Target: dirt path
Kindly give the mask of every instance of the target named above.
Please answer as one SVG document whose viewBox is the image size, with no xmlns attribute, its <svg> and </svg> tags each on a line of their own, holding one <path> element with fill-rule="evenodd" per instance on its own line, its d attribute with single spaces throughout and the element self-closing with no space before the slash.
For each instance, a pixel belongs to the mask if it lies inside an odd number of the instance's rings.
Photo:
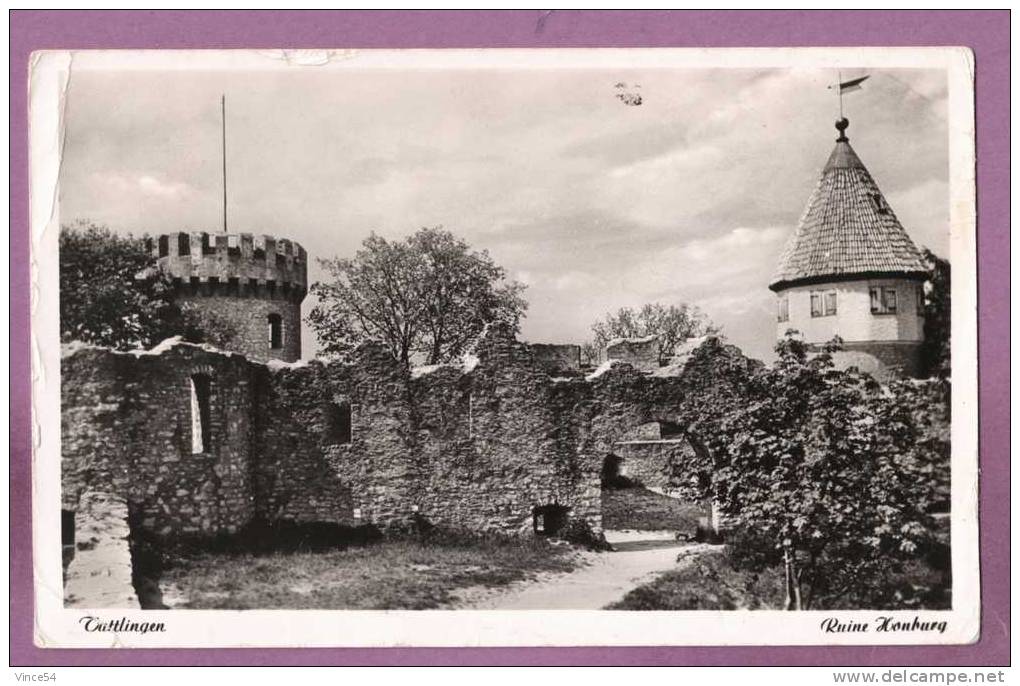
<svg viewBox="0 0 1020 686">
<path fill-rule="evenodd" d="M 606 536 L 616 550 L 608 553 L 584 553 L 585 564 L 571 573 L 546 575 L 534 581 L 517 583 L 503 589 L 469 589 L 462 594 L 458 608 L 495 610 L 540 609 L 600 609 L 620 599 L 630 590 L 653 579 L 661 573 L 678 567 L 677 556 L 683 550 L 691 551 L 710 550 L 713 546 L 675 541 L 672 532 L 633 532 L 607 531 Z"/>
</svg>

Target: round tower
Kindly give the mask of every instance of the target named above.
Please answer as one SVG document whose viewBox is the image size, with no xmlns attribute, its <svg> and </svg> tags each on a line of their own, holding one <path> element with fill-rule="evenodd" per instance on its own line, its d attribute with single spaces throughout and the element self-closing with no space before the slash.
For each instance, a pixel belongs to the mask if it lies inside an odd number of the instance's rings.
<svg viewBox="0 0 1020 686">
<path fill-rule="evenodd" d="M 307 258 L 305 250 L 298 243 L 265 235 L 192 232 L 160 235 L 152 246 L 159 263 L 172 279 L 176 302 L 196 313 L 205 330 L 225 340 L 224 347 L 258 361 L 277 359 L 289 362 L 298 360 L 301 355 L 301 304 L 307 292 Z"/>
<path fill-rule="evenodd" d="M 920 345 L 923 341 L 924 282 L 928 273 L 923 257 L 896 217 L 870 174 L 853 150 L 845 133 L 850 123 L 844 117 L 835 123 L 839 136 L 798 226 L 784 249 L 769 288 L 778 295 L 777 334 L 781 339 L 790 328 L 798 331 L 809 345 L 818 347 L 838 335 L 844 342 L 844 349 L 834 357 L 840 368 L 854 366 L 882 378 L 893 372 L 910 376 L 918 374 Z"/>
</svg>

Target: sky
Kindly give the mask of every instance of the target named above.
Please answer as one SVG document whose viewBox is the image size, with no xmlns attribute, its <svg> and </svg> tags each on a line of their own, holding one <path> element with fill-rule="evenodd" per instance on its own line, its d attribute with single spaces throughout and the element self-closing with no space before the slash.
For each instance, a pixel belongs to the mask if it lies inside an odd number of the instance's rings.
<svg viewBox="0 0 1020 686">
<path fill-rule="evenodd" d="M 768 360 L 775 341 L 774 295 L 766 288 L 782 246 L 797 224 L 835 140 L 838 109 L 831 70 L 664 69 L 312 70 L 289 71 L 84 71 L 73 74 L 68 91 L 59 196 L 61 223 L 86 220 L 131 234 L 222 229 L 220 94 L 227 94 L 228 229 L 290 238 L 302 244 L 310 255 L 309 283 L 324 276 L 314 257 L 351 256 L 370 232 L 398 240 L 425 226 L 443 226 L 489 255 L 527 288 L 529 307 L 520 337 L 531 342 L 578 343 L 591 339 L 590 324 L 612 310 L 654 302 L 696 305 L 746 354 Z M 870 73 L 861 90 L 843 96 L 849 139 L 915 243 L 946 256 L 948 249 L 948 146 L 946 74 L 941 70 L 843 70 L 844 79 Z M 315 356 L 315 335 L 305 326 L 304 357 Z M 640 106 L 628 105 L 615 96 L 623 91 L 641 94 Z"/>
</svg>

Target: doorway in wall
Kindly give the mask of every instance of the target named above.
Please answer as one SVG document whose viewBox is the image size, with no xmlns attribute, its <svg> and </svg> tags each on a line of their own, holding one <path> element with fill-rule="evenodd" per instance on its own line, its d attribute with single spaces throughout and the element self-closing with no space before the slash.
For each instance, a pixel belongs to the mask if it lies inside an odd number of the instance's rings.
<svg viewBox="0 0 1020 686">
<path fill-rule="evenodd" d="M 551 504 L 542 506 L 535 507 L 533 511 L 533 521 L 534 531 L 536 535 L 545 536 L 555 536 L 562 532 L 566 527 L 568 520 L 568 516 L 569 508 L 558 504 Z"/>
<path fill-rule="evenodd" d="M 603 461 L 601 472 L 601 486 L 603 489 L 612 488 L 626 488 L 632 485 L 630 481 L 626 476 L 625 471 L 624 459 L 618 455 L 612 454 L 607 454 Z"/>
</svg>

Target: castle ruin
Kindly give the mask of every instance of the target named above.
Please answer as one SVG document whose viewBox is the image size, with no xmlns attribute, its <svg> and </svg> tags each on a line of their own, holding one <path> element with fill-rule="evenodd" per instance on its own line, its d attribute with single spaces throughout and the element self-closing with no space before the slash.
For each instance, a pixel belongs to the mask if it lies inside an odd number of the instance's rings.
<svg viewBox="0 0 1020 686">
<path fill-rule="evenodd" d="M 613 341 L 602 366 L 586 374 L 578 345 L 524 344 L 503 326 L 489 326 L 459 362 L 407 370 L 380 344 L 367 341 L 341 360 L 301 362 L 301 306 L 307 291 L 307 254 L 298 243 L 246 234 L 177 233 L 160 236 L 151 248 L 172 281 L 176 299 L 211 327 L 230 329 L 230 351 L 169 339 L 152 350 L 123 353 L 80 344 L 65 345 L 62 358 L 62 507 L 69 522 L 85 503 L 124 503 L 134 532 L 158 537 L 234 535 L 254 523 L 321 523 L 389 529 L 419 517 L 444 528 L 518 535 L 555 535 L 576 524 L 595 534 L 602 532 L 602 479 L 608 474 L 635 476 L 649 488 L 668 493 L 678 481 L 702 476 L 676 472 L 682 456 L 698 446 L 678 420 L 680 408 L 706 384 L 727 383 L 724 379 L 704 378 L 707 357 L 726 356 L 729 366 L 759 364 L 713 337 L 690 341 L 663 367 L 655 337 Z M 914 370 L 923 326 L 923 260 L 845 139 L 845 124 L 802 222 L 791 239 L 771 286 L 779 298 L 778 329 L 798 328 L 815 347 L 839 333 L 850 343 L 842 361 L 878 373 Z"/>
<path fill-rule="evenodd" d="M 559 376 L 550 373 L 549 363 L 502 327 L 490 327 L 462 362 L 408 371 L 379 344 L 365 343 L 344 360 L 259 364 L 239 355 L 173 339 L 150 351 L 124 353 L 81 345 L 66 346 L 63 361 L 63 509 L 74 511 L 83 492 L 101 491 L 127 500 L 140 530 L 160 537 L 232 535 L 254 521 L 399 526 L 417 515 L 444 527 L 482 532 L 554 534 L 574 521 L 601 532 L 601 478 L 607 459 L 626 460 L 654 486 L 667 487 L 673 473 L 657 426 L 672 427 L 690 381 L 687 374 L 649 375 L 625 363 L 607 363 L 587 376 L 565 367 Z M 735 349 L 710 338 L 694 355 L 727 355 L 750 365 Z M 669 436 L 670 449 L 688 446 Z"/>
</svg>

